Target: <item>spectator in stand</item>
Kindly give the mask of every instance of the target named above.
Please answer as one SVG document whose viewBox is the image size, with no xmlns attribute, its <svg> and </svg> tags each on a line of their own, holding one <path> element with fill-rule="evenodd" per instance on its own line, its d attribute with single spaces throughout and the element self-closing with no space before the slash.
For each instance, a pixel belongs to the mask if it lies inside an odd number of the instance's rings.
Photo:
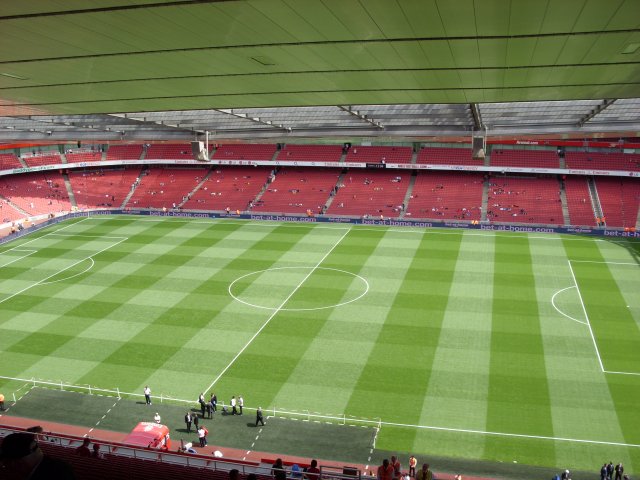
<svg viewBox="0 0 640 480">
<path fill-rule="evenodd" d="M 36 438 L 33 433 L 20 432 L 10 434 L 4 438 L 0 452 L 1 472 L 4 478 L 15 480 L 47 480 L 51 479 L 62 480 L 71 480 L 75 478 L 69 465 L 65 462 L 47 457 L 40 449 Z"/>
<path fill-rule="evenodd" d="M 394 474 L 394 470 L 392 465 L 390 464 L 389 459 L 384 459 L 382 465 L 378 467 L 377 474 L 377 480 L 393 480 Z"/>
<path fill-rule="evenodd" d="M 417 473 L 416 480 L 433 480 L 433 474 L 429 467 L 431 467 L 427 463 L 423 464 L 422 469 Z"/>
<path fill-rule="evenodd" d="M 284 468 L 283 463 L 281 458 L 278 458 L 274 463 L 271 470 L 271 474 L 274 478 L 276 480 L 286 480 L 287 478 L 286 472 Z"/>
<path fill-rule="evenodd" d="M 317 466 L 317 460 L 313 459 L 312 458 L 310 465 L 310 467 L 306 470 L 305 474 L 305 478 L 308 480 L 318 480 L 320 473 L 320 471 Z"/>
<path fill-rule="evenodd" d="M 391 459 L 390 463 L 393 468 L 393 475 L 394 479 L 397 479 L 401 477 L 401 464 L 397 458 L 396 456 L 392 456 Z"/>
<path fill-rule="evenodd" d="M 101 453 L 100 452 L 100 445 L 95 443 L 93 445 L 93 450 L 91 454 L 91 457 L 94 458 L 103 458 Z"/>
<path fill-rule="evenodd" d="M 89 447 L 90 443 L 90 439 L 88 438 L 84 438 L 82 445 L 78 446 L 75 451 L 77 455 L 84 457 L 90 457 L 91 455 L 91 451 Z"/>
<path fill-rule="evenodd" d="M 417 460 L 414 455 L 411 455 L 409 459 L 409 476 L 414 477 L 415 479 L 416 471 Z"/>
<path fill-rule="evenodd" d="M 229 480 L 240 480 L 240 476 L 239 471 L 238 469 L 231 469 L 229 472 Z"/>
<path fill-rule="evenodd" d="M 297 464 L 293 464 L 291 468 L 291 473 L 290 478 L 294 480 L 298 480 L 302 478 L 302 472 L 300 466 Z"/>
</svg>

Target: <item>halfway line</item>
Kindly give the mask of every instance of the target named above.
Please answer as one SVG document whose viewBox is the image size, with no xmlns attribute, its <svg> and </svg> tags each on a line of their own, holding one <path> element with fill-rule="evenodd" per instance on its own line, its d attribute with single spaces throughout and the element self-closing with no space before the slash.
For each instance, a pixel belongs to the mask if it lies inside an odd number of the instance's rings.
<svg viewBox="0 0 640 480">
<path fill-rule="evenodd" d="M 235 362 L 239 357 L 248 347 L 290 299 L 300 288 L 304 283 L 332 252 L 337 247 L 350 231 L 349 228 L 332 247 L 300 282 L 278 307 L 273 312 L 265 322 L 255 333 L 222 371 L 204 391 L 206 392 L 210 390 L 217 382 Z"/>
</svg>

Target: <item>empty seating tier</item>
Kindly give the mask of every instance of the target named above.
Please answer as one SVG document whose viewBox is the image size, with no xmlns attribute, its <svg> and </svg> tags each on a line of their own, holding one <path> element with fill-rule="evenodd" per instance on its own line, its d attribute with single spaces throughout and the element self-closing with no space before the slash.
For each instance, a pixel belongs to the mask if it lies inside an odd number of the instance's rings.
<svg viewBox="0 0 640 480">
<path fill-rule="evenodd" d="M 169 159 L 193 159 L 193 156 L 191 148 L 191 144 L 153 144 L 148 147 L 145 157 L 146 160 Z"/>
<path fill-rule="evenodd" d="M 143 145 L 113 145 L 108 148 L 107 153 L 106 160 L 139 160 L 142 154 L 143 150 Z"/>
<path fill-rule="evenodd" d="M 417 218 L 441 220 L 480 220 L 483 189 L 483 175 L 479 173 L 428 171 L 423 171 L 418 174 L 412 191 L 405 216 L 409 218 Z"/>
<path fill-rule="evenodd" d="M 586 177 L 580 177 L 568 176 L 564 181 L 567 203 L 569 214 L 570 224 L 582 226 L 595 226 L 595 215 L 593 209 L 587 181 Z"/>
<path fill-rule="evenodd" d="M 216 210 L 221 211 L 227 208 L 234 212 L 247 210 L 250 202 L 254 200 L 257 195 L 265 185 L 268 177 L 273 169 L 269 167 L 248 167 L 226 166 L 216 166 L 202 186 L 191 197 L 182 207 L 186 210 Z"/>
<path fill-rule="evenodd" d="M 278 153 L 277 160 L 280 161 L 305 161 L 328 162 L 339 162 L 343 152 L 342 146 L 338 145 L 299 145 L 293 144 L 291 145 L 285 145 L 283 149 Z"/>
<path fill-rule="evenodd" d="M 336 194 L 327 212 L 332 215 L 367 216 L 375 218 L 384 217 L 396 217 L 400 215 L 411 175 L 409 171 L 379 171 L 357 170 L 353 169 L 345 174 Z"/>
<path fill-rule="evenodd" d="M 417 164 L 430 164 L 453 165 L 471 165 L 480 166 L 484 165 L 484 159 L 472 159 L 472 150 L 467 148 L 454 148 L 432 147 L 423 147 L 418 154 L 417 159 Z"/>
<path fill-rule="evenodd" d="M 560 194 L 560 186 L 558 180 L 554 177 L 527 177 L 502 176 L 490 178 L 487 212 L 488 221 L 503 222 L 547 224 L 564 224 Z"/>
<path fill-rule="evenodd" d="M 302 168 L 298 169 L 292 167 L 281 169 L 273 179 L 259 201 L 254 204 L 252 211 L 295 213 L 320 213 L 335 187 L 340 174 L 340 170 L 334 169 L 324 169 Z"/>
<path fill-rule="evenodd" d="M 410 163 L 412 158 L 412 147 L 374 146 L 353 146 L 348 152 L 345 161 L 350 162 L 379 163 L 383 162 L 388 163 Z"/>
<path fill-rule="evenodd" d="M 640 204 L 640 182 L 638 179 L 616 178 L 607 178 L 599 177 L 595 179 L 596 187 L 602 210 L 607 226 L 618 227 L 635 227 L 638 216 L 638 211 Z"/>
<path fill-rule="evenodd" d="M 79 209 L 106 208 L 119 208 L 130 191 L 140 171 L 140 168 L 128 168 L 130 169 L 84 171 L 72 170 L 69 173 L 69 178 L 77 205 Z"/>
<path fill-rule="evenodd" d="M 491 153 L 490 166 L 506 166 L 530 168 L 559 168 L 559 158 L 556 150 L 527 150 L 493 149 Z"/>
<path fill-rule="evenodd" d="M 277 146 L 274 144 L 231 144 L 227 145 L 219 145 L 211 157 L 211 158 L 217 160 L 254 160 L 271 161 L 277 150 Z"/>
<path fill-rule="evenodd" d="M 607 153 L 593 152 L 594 153 L 585 152 L 565 151 L 565 162 L 566 168 L 573 169 L 602 170 L 640 171 L 640 154 L 627 154 L 616 152 Z"/>
<path fill-rule="evenodd" d="M 23 157 L 23 159 L 29 167 L 35 167 L 45 165 L 53 165 L 62 163 L 61 156 L 56 153 L 54 154 L 40 155 L 29 157 Z"/>
<path fill-rule="evenodd" d="M 156 208 L 160 209 L 165 208 L 170 209 L 175 208 L 189 197 L 192 191 L 209 171 L 205 168 L 179 169 L 151 168 L 141 178 L 140 183 L 127 203 L 126 208 Z"/>
<path fill-rule="evenodd" d="M 102 157 L 102 152 L 98 151 L 89 151 L 85 152 L 68 153 L 64 155 L 68 163 L 94 162 L 101 161 Z"/>
<path fill-rule="evenodd" d="M 13 154 L 2 153 L 4 154 L 0 154 L 0 170 L 7 170 L 19 168 L 23 168 L 23 164 L 19 161 L 18 157 Z"/>
<path fill-rule="evenodd" d="M 31 215 L 54 213 L 71 210 L 71 206 L 63 177 L 56 172 L 49 171 L 45 173 L 32 173 L 20 175 L 13 175 L 0 178 L 0 194 Z"/>
</svg>

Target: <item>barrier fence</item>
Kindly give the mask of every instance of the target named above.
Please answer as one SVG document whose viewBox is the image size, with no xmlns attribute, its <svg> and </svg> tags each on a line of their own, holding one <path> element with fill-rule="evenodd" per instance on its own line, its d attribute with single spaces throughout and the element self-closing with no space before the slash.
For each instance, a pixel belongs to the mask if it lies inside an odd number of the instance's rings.
<svg viewBox="0 0 640 480">
<path fill-rule="evenodd" d="M 61 381 L 55 382 L 33 378 L 27 379 L 14 377 L 0 376 L 0 379 L 24 383 L 21 387 L 11 393 L 14 405 L 18 402 L 18 393 L 27 386 L 54 389 L 62 391 L 114 397 L 119 399 L 124 398 L 144 398 L 144 393 L 124 392 L 118 388 L 112 389 L 106 389 L 88 385 L 75 385 Z M 262 409 L 266 416 L 283 418 L 292 417 L 305 421 L 332 421 L 342 425 L 353 425 L 366 426 L 380 429 L 382 425 L 382 418 L 370 419 L 352 416 L 344 413 L 338 414 L 324 414 L 307 410 L 300 411 L 281 409 L 274 406 Z M 198 399 L 190 400 L 180 399 L 162 393 L 152 396 L 156 399 L 163 403 L 193 405 L 198 404 Z M 229 405 L 221 401 L 216 405 L 229 409 Z M 258 408 L 243 406 L 246 410 L 255 412 Z"/>
</svg>

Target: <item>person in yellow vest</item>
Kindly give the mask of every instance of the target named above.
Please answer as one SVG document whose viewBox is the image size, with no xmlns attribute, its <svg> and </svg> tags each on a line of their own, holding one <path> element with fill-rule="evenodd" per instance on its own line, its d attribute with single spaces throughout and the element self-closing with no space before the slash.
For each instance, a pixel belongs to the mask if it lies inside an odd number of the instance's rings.
<svg viewBox="0 0 640 480">
<path fill-rule="evenodd" d="M 0 411 L 4 411 L 5 409 L 4 403 L 5 399 L 4 395 L 1 392 L 0 394 Z"/>
</svg>

